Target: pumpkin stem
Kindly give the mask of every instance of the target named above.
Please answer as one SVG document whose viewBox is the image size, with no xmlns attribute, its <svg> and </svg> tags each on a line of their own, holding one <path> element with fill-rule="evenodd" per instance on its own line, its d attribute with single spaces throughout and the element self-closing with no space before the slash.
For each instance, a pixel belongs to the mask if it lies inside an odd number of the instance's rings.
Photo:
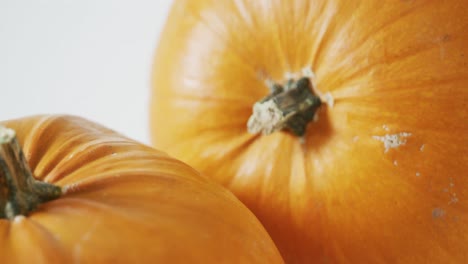
<svg viewBox="0 0 468 264">
<path fill-rule="evenodd" d="M 0 218 L 12 219 L 18 215 L 26 215 L 42 203 L 57 198 L 61 195 L 61 188 L 54 185 L 36 180 L 33 176 L 18 142 L 14 130 L 0 126 Z"/>
<path fill-rule="evenodd" d="M 253 108 L 253 112 L 247 123 L 247 128 L 250 133 L 260 133 L 267 135 L 279 130 L 288 130 L 298 136 L 303 136 L 306 130 L 307 124 L 314 119 L 317 110 L 322 103 L 319 97 L 312 92 L 312 85 L 308 77 L 303 77 L 295 81 L 292 79 L 288 80 L 284 86 L 273 82 L 268 84 L 271 92 L 270 94 L 254 104 Z"/>
</svg>

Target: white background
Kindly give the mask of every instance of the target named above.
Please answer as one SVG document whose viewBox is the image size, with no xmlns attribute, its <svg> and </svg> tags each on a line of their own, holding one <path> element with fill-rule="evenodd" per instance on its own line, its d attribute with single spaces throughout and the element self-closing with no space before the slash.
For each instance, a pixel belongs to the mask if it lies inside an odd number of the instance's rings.
<svg viewBox="0 0 468 264">
<path fill-rule="evenodd" d="M 148 116 L 151 64 L 158 37 L 167 15 L 172 0 L 0 0 L 0 120 L 10 119 L 33 114 L 63 113 L 83 116 L 145 143 L 149 143 Z"/>
</svg>

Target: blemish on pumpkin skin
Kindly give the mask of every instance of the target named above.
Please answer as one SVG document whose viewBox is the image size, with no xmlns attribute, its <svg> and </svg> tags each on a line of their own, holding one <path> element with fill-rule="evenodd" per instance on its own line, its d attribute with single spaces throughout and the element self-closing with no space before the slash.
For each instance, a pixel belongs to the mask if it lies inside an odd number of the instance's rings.
<svg viewBox="0 0 468 264">
<path fill-rule="evenodd" d="M 425 147 L 425 144 L 422 144 L 420 147 L 420 152 L 423 152 Z"/>
<path fill-rule="evenodd" d="M 451 40 L 451 36 L 449 34 L 445 34 L 441 36 L 440 39 L 441 42 L 447 42 Z"/>
<path fill-rule="evenodd" d="M 359 136 L 354 136 L 353 138 L 353 142 L 357 142 L 359 140 Z"/>
<path fill-rule="evenodd" d="M 451 183 L 450 181 L 449 187 L 452 187 L 450 188 L 454 187 L 454 182 L 453 184 L 452 179 L 450 179 Z"/>
<path fill-rule="evenodd" d="M 445 214 L 445 211 L 441 208 L 434 208 L 432 211 L 432 215 L 433 219 L 438 219 L 442 218 Z"/>
<path fill-rule="evenodd" d="M 91 226 L 83 235 L 77 242 L 74 247 L 74 251 L 73 252 L 75 263 L 80 263 L 81 256 L 82 246 L 83 243 L 88 241 L 89 240 L 99 224 L 100 224 L 100 221 L 96 220 Z"/>
<path fill-rule="evenodd" d="M 416 172 L 416 175 L 417 177 L 421 176 L 420 172 Z"/>
<path fill-rule="evenodd" d="M 374 139 L 381 141 L 384 145 L 385 149 L 384 153 L 388 152 L 390 148 L 397 148 L 400 146 L 405 145 L 407 141 L 407 137 L 411 136 L 411 133 L 405 132 L 400 132 L 402 133 L 392 134 L 387 134 L 383 136 L 373 136 Z"/>
<path fill-rule="evenodd" d="M 393 160 L 395 161 L 393 162 L 394 166 L 398 166 L 398 161 L 397 160 Z"/>
<path fill-rule="evenodd" d="M 459 200 L 456 193 L 455 192 L 451 192 L 450 194 L 450 201 L 447 203 L 450 205 L 458 202 Z M 450 188 L 450 191 L 452 191 L 452 190 L 455 185 L 453 181 L 453 178 L 449 178 L 450 182 L 449 184 L 449 188 L 448 189 L 446 187 L 447 191 L 448 193 Z"/>
<path fill-rule="evenodd" d="M 451 198 L 448 204 L 450 205 L 451 204 L 457 203 L 459 200 L 457 196 L 456 197 L 456 193 L 452 193 Z"/>
<path fill-rule="evenodd" d="M 439 46 L 439 54 L 440 60 L 444 60 L 445 58 L 446 50 L 444 44 L 445 42 L 449 42 L 451 40 L 451 36 L 448 34 L 444 34 L 435 40 L 435 41 Z"/>
</svg>

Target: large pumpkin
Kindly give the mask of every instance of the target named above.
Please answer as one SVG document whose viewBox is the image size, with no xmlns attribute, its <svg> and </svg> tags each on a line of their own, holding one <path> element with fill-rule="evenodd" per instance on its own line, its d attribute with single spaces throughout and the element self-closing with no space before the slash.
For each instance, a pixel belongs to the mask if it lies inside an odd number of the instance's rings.
<svg viewBox="0 0 468 264">
<path fill-rule="evenodd" d="M 267 233 L 252 213 L 227 190 L 199 175 L 194 169 L 160 152 L 121 136 L 112 131 L 80 118 L 67 116 L 38 116 L 2 123 L 17 132 L 18 141 L 22 146 L 25 157 L 38 181 L 29 181 L 27 189 L 20 170 L 13 169 L 14 157 L 22 157 L 19 150 L 12 156 L 15 145 L 8 145 L 4 139 L 11 134 L 0 131 L 1 148 L 0 171 L 0 204 L 13 204 L 2 208 L 0 215 L 11 219 L 0 219 L 0 263 L 282 263 L 280 255 Z M 58 186 L 63 191 L 59 198 L 42 204 L 25 216 L 11 214 L 22 210 L 12 210 L 23 201 L 32 202 L 37 201 L 35 193 L 45 194 L 44 182 Z M 26 199 L 13 199 L 12 195 L 21 198 L 17 190 L 23 191 Z M 15 174 L 17 185 L 10 181 Z M 10 188 L 6 193 L 11 195 L 5 195 L 5 187 Z"/>
<path fill-rule="evenodd" d="M 361 1 L 339 0 L 221 0 L 175 0 L 158 48 L 154 65 L 151 122 L 154 145 L 183 160 L 229 188 L 256 214 L 272 236 L 286 261 L 290 263 L 382 263 L 466 263 L 468 259 L 468 65 L 468 2 L 464 0 Z"/>
</svg>

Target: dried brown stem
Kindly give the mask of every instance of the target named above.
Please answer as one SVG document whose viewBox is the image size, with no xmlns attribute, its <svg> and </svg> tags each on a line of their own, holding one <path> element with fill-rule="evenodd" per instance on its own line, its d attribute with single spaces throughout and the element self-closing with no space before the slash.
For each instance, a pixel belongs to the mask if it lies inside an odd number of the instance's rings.
<svg viewBox="0 0 468 264">
<path fill-rule="evenodd" d="M 317 109 L 321 106 L 321 101 L 319 97 L 313 93 L 309 78 L 303 77 L 296 81 L 290 80 L 283 86 L 278 84 L 272 83 L 270 85 L 271 94 L 260 100 L 253 107 L 253 113 L 248 121 L 247 128 L 250 133 L 255 133 L 270 134 L 276 131 L 286 129 L 298 136 L 303 136 L 306 130 L 307 124 L 314 119 Z"/>
<path fill-rule="evenodd" d="M 12 219 L 18 215 L 26 215 L 35 209 L 41 204 L 47 201 L 57 198 L 61 195 L 61 188 L 54 185 L 36 180 L 33 176 L 29 167 L 13 130 L 0 126 L 0 218 Z"/>
</svg>

